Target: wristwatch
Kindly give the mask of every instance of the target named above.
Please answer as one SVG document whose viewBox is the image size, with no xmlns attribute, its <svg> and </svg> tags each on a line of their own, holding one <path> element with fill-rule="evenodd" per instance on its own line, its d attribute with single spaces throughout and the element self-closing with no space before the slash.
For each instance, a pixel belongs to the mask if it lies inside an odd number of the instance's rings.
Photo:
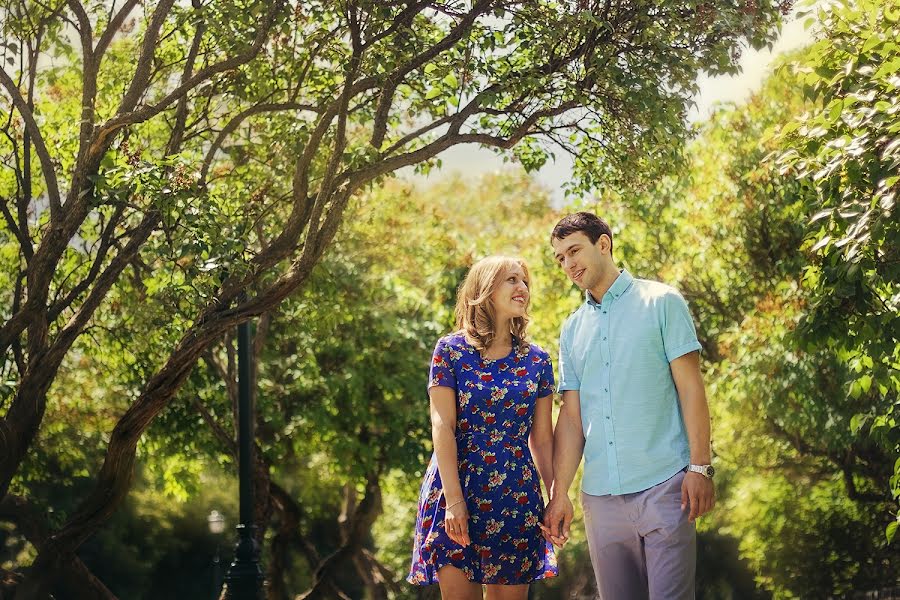
<svg viewBox="0 0 900 600">
<path fill-rule="evenodd" d="M 687 471 L 699 473 L 708 479 L 712 479 L 715 473 L 715 468 L 711 465 L 698 465 L 690 464 Z"/>
</svg>

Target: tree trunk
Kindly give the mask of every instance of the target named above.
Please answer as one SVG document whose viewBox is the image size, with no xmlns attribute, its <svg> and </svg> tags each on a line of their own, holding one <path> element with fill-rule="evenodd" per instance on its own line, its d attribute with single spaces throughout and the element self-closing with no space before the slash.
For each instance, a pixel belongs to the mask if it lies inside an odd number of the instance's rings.
<svg viewBox="0 0 900 600">
<path fill-rule="evenodd" d="M 353 557 L 353 562 L 357 572 L 366 587 L 365 596 L 365 600 L 388 600 L 387 589 L 384 580 L 361 548 Z"/>
<path fill-rule="evenodd" d="M 73 555 L 69 561 L 61 564 L 61 583 L 54 592 L 54 596 L 59 600 L 71 598 L 75 600 L 115 600 L 115 595 L 98 579 L 92 574 L 78 557 Z M 15 524 L 18 531 L 22 533 L 31 544 L 38 548 L 42 547 L 50 533 L 43 514 L 38 512 L 26 498 L 8 494 L 0 503 L 0 519 L 6 520 Z M 4 583 L 0 583 L 0 600 L 7 597 L 12 598 L 16 587 L 23 581 L 23 575 L 18 573 L 5 573 Z"/>
<path fill-rule="evenodd" d="M 339 575 L 339 571 L 361 548 L 366 536 L 370 533 L 371 527 L 382 511 L 382 498 L 379 479 L 381 474 L 377 471 L 369 474 L 367 479 L 365 496 L 342 527 L 343 545 L 319 564 L 316 570 L 312 588 L 297 598 L 301 600 L 323 600 L 328 598 L 326 582 Z M 348 486 L 352 493 L 345 497 L 345 506 L 355 505 L 355 492 Z"/>
</svg>

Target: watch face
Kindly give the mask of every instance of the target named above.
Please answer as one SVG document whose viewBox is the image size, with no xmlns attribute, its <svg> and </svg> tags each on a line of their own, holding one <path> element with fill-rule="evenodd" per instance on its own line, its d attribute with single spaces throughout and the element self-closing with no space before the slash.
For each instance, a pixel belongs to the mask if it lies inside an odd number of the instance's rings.
<svg viewBox="0 0 900 600">
<path fill-rule="evenodd" d="M 714 477 L 715 471 L 714 467 L 710 465 L 706 467 L 706 471 L 705 475 L 709 478 L 710 478 Z"/>
</svg>

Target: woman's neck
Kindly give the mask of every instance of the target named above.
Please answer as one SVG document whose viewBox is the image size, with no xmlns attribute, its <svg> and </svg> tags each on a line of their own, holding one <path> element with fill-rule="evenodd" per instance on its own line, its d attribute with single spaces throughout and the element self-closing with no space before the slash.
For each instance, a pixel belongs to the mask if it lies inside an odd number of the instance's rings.
<svg viewBox="0 0 900 600">
<path fill-rule="evenodd" d="M 504 348 L 510 346 L 512 342 L 512 335 L 510 331 L 510 324 L 508 320 L 498 324 L 495 336 L 488 350 L 498 348 Z"/>
</svg>

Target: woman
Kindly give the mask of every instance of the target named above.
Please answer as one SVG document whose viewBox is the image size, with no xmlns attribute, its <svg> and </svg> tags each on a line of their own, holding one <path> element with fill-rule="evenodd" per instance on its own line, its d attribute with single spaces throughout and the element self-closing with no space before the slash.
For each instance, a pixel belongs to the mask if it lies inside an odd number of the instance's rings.
<svg viewBox="0 0 900 600">
<path fill-rule="evenodd" d="M 558 574 L 554 550 L 539 528 L 544 509 L 540 480 L 547 485 L 553 480 L 551 407 L 554 382 L 550 358 L 544 350 L 526 341 L 529 299 L 529 274 L 524 261 L 505 257 L 488 257 L 473 265 L 458 292 L 456 308 L 456 332 L 439 339 L 432 360 L 429 389 L 434 450 L 420 493 L 411 570 L 407 580 L 420 586 L 439 582 L 443 598 L 470 600 L 482 597 L 481 584 L 486 584 L 487 600 L 526 600 L 529 582 Z"/>
</svg>

